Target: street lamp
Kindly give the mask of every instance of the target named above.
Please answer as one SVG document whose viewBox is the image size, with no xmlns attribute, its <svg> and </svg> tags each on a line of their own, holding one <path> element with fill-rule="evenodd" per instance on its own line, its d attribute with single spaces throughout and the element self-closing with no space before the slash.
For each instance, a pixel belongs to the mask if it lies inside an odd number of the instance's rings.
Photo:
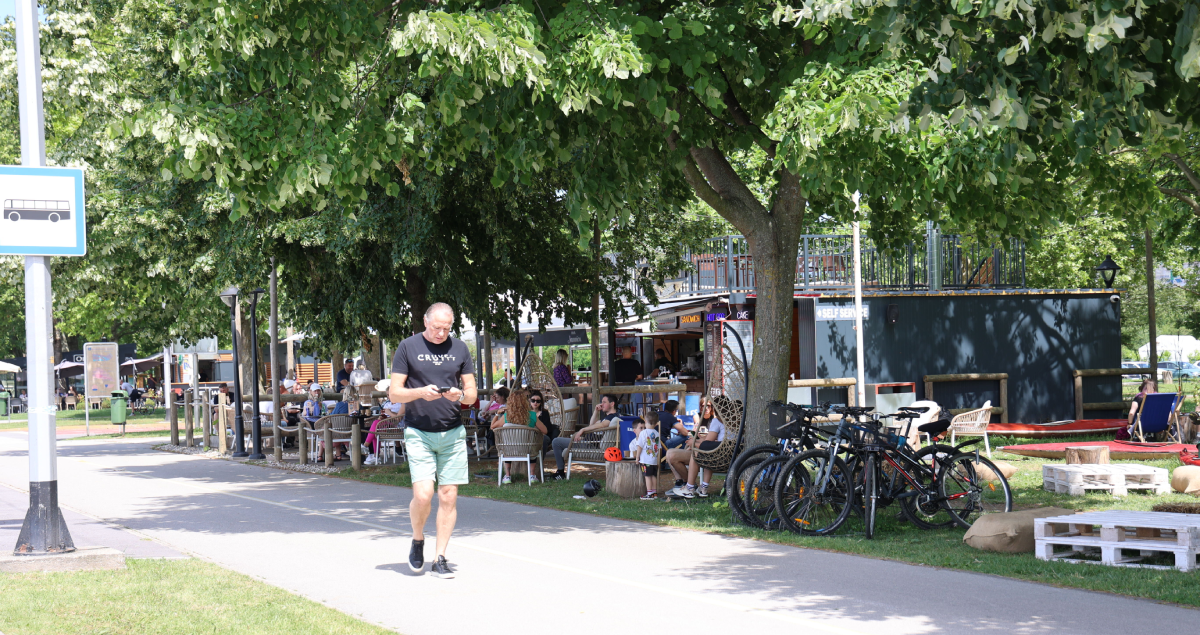
<svg viewBox="0 0 1200 635">
<path fill-rule="evenodd" d="M 1111 255 L 1106 255 L 1105 259 L 1100 265 L 1095 268 L 1101 275 L 1105 284 L 1105 289 L 1112 289 L 1116 274 L 1121 268 L 1112 260 Z"/>
<path fill-rule="evenodd" d="M 233 457 L 245 457 L 249 454 L 245 451 L 244 432 L 244 424 L 241 403 L 241 395 L 238 346 L 238 339 L 237 335 L 238 327 L 236 313 L 239 291 L 236 286 L 230 286 L 221 292 L 220 296 L 223 302 L 230 308 L 234 377 L 233 400 L 235 417 L 234 422 L 234 448 Z"/>
<path fill-rule="evenodd" d="M 259 298 L 267 292 L 261 288 L 257 288 L 252 291 L 248 292 L 250 297 L 251 327 L 252 365 L 252 389 L 254 393 L 251 401 L 252 405 L 252 433 L 253 453 L 248 457 L 253 460 L 264 460 L 265 456 L 262 451 L 262 437 L 260 411 L 258 392 L 259 383 L 258 378 L 259 356 L 259 349 L 257 345 L 257 327 L 256 306 Z"/>
</svg>

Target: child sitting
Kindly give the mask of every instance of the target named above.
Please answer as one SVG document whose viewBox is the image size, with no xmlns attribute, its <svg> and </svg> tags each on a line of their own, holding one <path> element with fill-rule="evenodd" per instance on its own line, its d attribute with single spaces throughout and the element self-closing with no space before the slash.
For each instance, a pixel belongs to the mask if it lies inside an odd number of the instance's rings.
<svg viewBox="0 0 1200 635">
<path fill-rule="evenodd" d="M 630 443 L 630 452 L 640 465 L 645 479 L 647 492 L 641 499 L 646 500 L 657 500 L 657 492 L 658 473 L 661 445 L 661 440 L 657 429 L 652 426 L 648 426 L 643 419 L 639 418 L 634 421 L 633 432 L 638 435 L 635 440 Z"/>
</svg>

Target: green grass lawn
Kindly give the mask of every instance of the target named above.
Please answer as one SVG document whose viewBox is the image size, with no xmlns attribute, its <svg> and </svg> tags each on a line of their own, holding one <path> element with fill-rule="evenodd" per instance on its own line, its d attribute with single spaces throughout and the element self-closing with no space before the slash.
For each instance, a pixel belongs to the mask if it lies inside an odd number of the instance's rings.
<svg viewBox="0 0 1200 635">
<path fill-rule="evenodd" d="M 1200 572 L 1184 573 L 1173 570 L 1138 569 L 1040 561 L 1031 554 L 1001 554 L 976 550 L 962 543 L 963 529 L 923 531 L 897 519 L 899 508 L 895 505 L 880 511 L 876 539 L 867 541 L 861 534 L 861 522 L 854 515 L 844 528 L 844 535 L 832 537 L 806 537 L 784 532 L 767 532 L 735 524 L 723 499 L 710 498 L 671 502 L 621 499 L 604 491 L 594 499 L 579 500 L 572 497 L 582 493 L 582 484 L 589 476 L 603 481 L 603 471 L 561 482 L 548 481 L 528 487 L 515 475 L 513 485 L 496 486 L 496 463 L 471 463 L 472 484 L 459 488 L 464 495 L 650 523 L 658 525 L 752 538 L 785 544 L 1003 576 L 1067 587 L 1115 593 L 1200 607 Z M 1077 498 L 1043 491 L 1040 468 L 1046 460 L 993 452 L 993 459 L 1011 462 L 1019 470 L 1010 481 L 1016 508 L 1055 506 L 1079 511 L 1111 509 L 1149 510 L 1154 504 L 1165 502 L 1197 502 L 1193 497 L 1180 494 L 1158 496 L 1136 493 L 1122 499 L 1096 493 Z M 406 465 L 368 467 L 361 471 L 344 470 L 338 476 L 372 482 L 407 487 L 411 483 Z M 1177 458 L 1145 463 L 1170 469 L 1179 465 Z M 1034 442 L 1028 439 L 995 439 L 992 448 L 1012 442 Z M 492 475 L 489 480 L 476 479 L 475 474 L 486 471 Z"/>
<path fill-rule="evenodd" d="M 6 635 L 37 634 L 155 635 L 204 633 L 237 635 L 257 633 L 275 635 L 288 633 L 381 634 L 390 632 L 318 603 L 198 559 L 181 560 L 127 560 L 127 570 L 99 572 L 0 574 L 0 622 Z"/>
<path fill-rule="evenodd" d="M 85 426 L 85 414 L 83 410 L 68 410 L 55 412 L 56 425 L 62 427 Z M 137 425 L 165 423 L 164 412 L 160 409 L 147 414 L 141 414 L 127 413 L 127 425 Z M 0 417 L 0 430 L 13 429 L 25 429 L 28 425 L 28 418 L 26 413 L 12 415 L 11 420 L 7 417 Z M 111 412 L 107 409 L 92 409 L 90 415 L 90 425 L 109 425 Z"/>
</svg>

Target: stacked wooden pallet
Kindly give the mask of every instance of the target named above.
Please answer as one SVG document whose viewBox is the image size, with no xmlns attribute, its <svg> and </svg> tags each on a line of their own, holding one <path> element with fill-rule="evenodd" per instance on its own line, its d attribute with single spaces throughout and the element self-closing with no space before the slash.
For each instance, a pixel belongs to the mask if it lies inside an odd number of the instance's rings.
<svg viewBox="0 0 1200 635">
<path fill-rule="evenodd" d="M 1089 512 L 1072 515 L 1035 519 L 1035 554 L 1039 559 L 1075 562 L 1091 562 L 1113 566 L 1142 567 L 1188 571 L 1197 568 L 1197 552 L 1200 547 L 1200 515 L 1156 512 L 1118 511 Z M 1145 564 L 1146 558 L 1173 558 L 1174 566 Z"/>
<path fill-rule="evenodd" d="M 1157 494 L 1166 494 L 1170 492 L 1169 475 L 1167 469 L 1140 465 L 1116 464 L 1044 464 L 1043 469 L 1043 482 L 1045 490 L 1075 496 L 1081 496 L 1088 491 L 1106 491 L 1115 496 L 1126 496 L 1131 489 L 1150 490 Z"/>
</svg>

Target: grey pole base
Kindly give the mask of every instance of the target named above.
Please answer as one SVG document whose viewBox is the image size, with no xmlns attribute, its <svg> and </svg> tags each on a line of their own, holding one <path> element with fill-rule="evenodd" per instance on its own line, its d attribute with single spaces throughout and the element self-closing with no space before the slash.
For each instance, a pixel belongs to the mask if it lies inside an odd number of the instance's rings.
<svg viewBox="0 0 1200 635">
<path fill-rule="evenodd" d="M 30 506 L 26 516 L 13 555 L 39 555 L 72 552 L 75 547 L 58 504 L 58 482 L 54 481 L 30 482 Z"/>
</svg>

